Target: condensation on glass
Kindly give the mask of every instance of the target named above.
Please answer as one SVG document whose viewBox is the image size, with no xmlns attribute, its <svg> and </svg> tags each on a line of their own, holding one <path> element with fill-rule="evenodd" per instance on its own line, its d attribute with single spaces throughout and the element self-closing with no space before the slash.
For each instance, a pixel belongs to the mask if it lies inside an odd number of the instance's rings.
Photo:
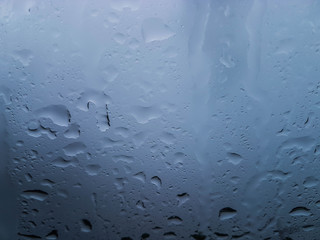
<svg viewBox="0 0 320 240">
<path fill-rule="evenodd" d="M 1 191 L 0 240 L 20 239 L 98 239 L 166 239 L 214 239 L 219 240 L 242 239 L 318 239 L 320 210 L 319 182 L 320 160 L 320 75 L 320 2 L 309 0 L 268 0 L 220 1 L 146 0 L 74 1 L 7 0 L 0 2 L 0 184 Z"/>
</svg>

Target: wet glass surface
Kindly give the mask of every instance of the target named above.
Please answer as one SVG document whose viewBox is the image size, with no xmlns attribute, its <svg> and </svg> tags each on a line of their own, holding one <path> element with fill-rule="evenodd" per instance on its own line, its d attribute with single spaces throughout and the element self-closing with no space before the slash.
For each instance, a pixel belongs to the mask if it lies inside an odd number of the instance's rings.
<svg viewBox="0 0 320 240">
<path fill-rule="evenodd" d="M 0 190 L 0 240 L 21 239 L 98 239 L 156 239 L 214 239 L 218 240 L 245 239 L 316 240 L 319 236 L 320 199 L 319 192 L 320 150 L 320 74 L 320 2 L 308 0 L 278 1 L 214 1 L 152 0 L 66 1 L 0 1 Z"/>
</svg>

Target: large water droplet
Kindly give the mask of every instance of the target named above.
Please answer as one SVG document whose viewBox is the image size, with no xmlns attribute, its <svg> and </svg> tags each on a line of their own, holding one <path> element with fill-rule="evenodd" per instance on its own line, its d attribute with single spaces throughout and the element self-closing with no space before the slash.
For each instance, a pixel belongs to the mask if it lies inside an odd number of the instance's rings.
<svg viewBox="0 0 320 240">
<path fill-rule="evenodd" d="M 92 231 L 92 225 L 90 221 L 86 219 L 82 219 L 80 223 L 81 229 L 82 232 L 86 232 L 87 233 Z"/>
<path fill-rule="evenodd" d="M 32 51 L 31 51 L 27 49 L 24 49 L 20 50 L 14 51 L 13 56 L 14 59 L 18 61 L 25 67 L 29 66 L 29 65 L 31 62 L 33 58 L 33 54 Z"/>
<path fill-rule="evenodd" d="M 299 206 L 300 207 L 296 207 L 291 210 L 290 213 L 291 216 L 309 216 L 311 215 L 310 211 L 311 210 L 305 207 Z"/>
<path fill-rule="evenodd" d="M 155 185 L 159 191 L 160 188 L 161 190 L 162 183 L 161 179 L 157 176 L 155 176 L 151 178 L 151 183 Z"/>
<path fill-rule="evenodd" d="M 85 148 L 86 150 L 86 145 L 81 142 L 75 142 L 73 143 L 72 143 L 68 145 L 63 148 L 64 153 L 68 156 L 75 156 L 79 154 L 84 153 Z"/>
<path fill-rule="evenodd" d="M 67 138 L 75 139 L 79 137 L 80 135 L 80 126 L 77 124 L 71 124 L 68 129 L 64 132 L 64 136 Z"/>
<path fill-rule="evenodd" d="M 69 122 L 70 122 L 71 116 L 69 110 L 63 105 L 52 105 L 45 107 L 35 111 L 36 114 L 40 117 L 48 118 L 52 120 L 53 123 L 58 125 L 61 126 L 68 126 Z"/>
<path fill-rule="evenodd" d="M 25 190 L 27 191 L 22 191 L 24 192 L 20 195 L 26 198 L 27 199 L 32 199 L 40 201 L 44 201 L 48 196 L 48 193 L 44 191 L 40 190 Z"/>
<path fill-rule="evenodd" d="M 85 169 L 86 173 L 91 176 L 93 176 L 98 175 L 101 170 L 101 166 L 98 164 L 90 164 L 86 166 Z"/>
<path fill-rule="evenodd" d="M 146 107 L 140 106 L 136 106 L 132 108 L 132 113 L 131 111 L 132 116 L 136 119 L 137 122 L 141 124 L 145 124 L 154 119 L 156 119 L 160 117 L 161 116 L 161 112 L 160 111 L 157 107 L 153 106 Z"/>
<path fill-rule="evenodd" d="M 219 212 L 219 216 L 220 220 L 226 220 L 234 217 L 237 213 L 237 211 L 229 207 L 228 207 L 221 209 Z"/>
<path fill-rule="evenodd" d="M 148 43 L 155 41 L 162 41 L 167 39 L 175 35 L 175 33 L 170 29 L 168 25 L 164 24 L 160 18 L 148 18 L 143 21 L 142 26 L 142 34 L 145 42 Z"/>
</svg>

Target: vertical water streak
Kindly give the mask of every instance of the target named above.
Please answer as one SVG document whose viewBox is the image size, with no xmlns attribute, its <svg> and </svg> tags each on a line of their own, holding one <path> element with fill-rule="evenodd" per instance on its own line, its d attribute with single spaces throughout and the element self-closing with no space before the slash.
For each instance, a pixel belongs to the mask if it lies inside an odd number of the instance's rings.
<svg viewBox="0 0 320 240">
<path fill-rule="evenodd" d="M 210 114 L 207 109 L 207 105 L 210 97 L 210 92 L 208 87 L 210 79 L 210 61 L 203 50 L 210 15 L 211 11 L 211 1 L 202 1 L 200 2 L 196 2 L 197 12 L 195 15 L 194 23 L 191 35 L 189 41 L 189 61 L 192 81 L 194 90 L 192 104 L 192 116 L 190 116 L 190 124 L 194 137 L 194 153 L 201 166 L 201 172 L 202 184 L 199 190 L 199 200 L 201 204 L 198 217 L 200 224 L 200 230 L 203 231 L 208 227 L 209 223 L 210 212 L 204 207 L 207 203 L 209 196 L 210 182 L 208 181 L 210 177 L 210 169 L 207 165 L 206 150 L 207 142 L 209 135 L 209 131 L 204 131 L 208 127 L 208 119 L 210 118 Z"/>
</svg>

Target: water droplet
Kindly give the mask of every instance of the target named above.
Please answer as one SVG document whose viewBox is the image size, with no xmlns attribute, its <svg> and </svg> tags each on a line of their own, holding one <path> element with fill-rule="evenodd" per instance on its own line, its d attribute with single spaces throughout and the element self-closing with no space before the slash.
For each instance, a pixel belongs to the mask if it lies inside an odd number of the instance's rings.
<svg viewBox="0 0 320 240">
<path fill-rule="evenodd" d="M 28 126 L 28 130 L 31 131 L 36 131 L 40 126 L 39 122 L 36 120 L 30 120 L 27 125 Z"/>
<path fill-rule="evenodd" d="M 280 146 L 278 152 L 282 150 L 291 149 L 296 147 L 297 149 L 301 149 L 305 151 L 309 151 L 314 145 L 314 143 L 315 139 L 311 137 L 307 136 L 303 136 L 305 137 L 292 138 L 283 142 Z"/>
<path fill-rule="evenodd" d="M 16 146 L 21 147 L 24 145 L 24 141 L 20 140 L 18 142 L 17 140 Z"/>
<path fill-rule="evenodd" d="M 177 235 L 173 232 L 167 232 L 163 234 L 164 238 L 165 239 L 169 239 L 167 240 L 172 239 L 176 239 Z"/>
<path fill-rule="evenodd" d="M 173 58 L 177 56 L 178 55 L 177 50 L 177 49 L 171 46 L 167 48 L 164 52 L 164 56 L 167 58 Z"/>
<path fill-rule="evenodd" d="M 184 159 L 186 156 L 185 154 L 181 152 L 178 152 L 174 154 L 174 158 L 173 163 L 176 164 L 183 164 L 184 160 Z"/>
<path fill-rule="evenodd" d="M 122 10 L 128 9 L 132 11 L 135 11 L 139 9 L 140 4 L 140 0 L 112 0 L 108 2 L 113 9 L 120 11 L 124 11 Z"/>
<path fill-rule="evenodd" d="M 101 170 L 101 166 L 97 164 L 90 164 L 85 167 L 85 171 L 88 175 L 93 176 L 98 175 Z"/>
<path fill-rule="evenodd" d="M 140 132 L 134 135 L 133 136 L 132 140 L 136 147 L 138 148 L 142 146 L 145 143 L 145 139 L 146 140 L 148 136 L 147 133 L 144 132 Z"/>
<path fill-rule="evenodd" d="M 160 188 L 161 190 L 162 183 L 161 179 L 157 176 L 155 176 L 151 178 L 151 183 L 155 185 L 159 191 Z"/>
<path fill-rule="evenodd" d="M 72 139 L 77 139 L 80 135 L 80 126 L 78 124 L 74 124 L 74 123 L 70 125 L 68 129 L 64 132 L 64 137 Z"/>
<path fill-rule="evenodd" d="M 303 183 L 304 186 L 309 188 L 314 187 L 317 185 L 318 185 L 319 181 L 318 179 L 312 176 L 305 178 L 304 182 Z"/>
<path fill-rule="evenodd" d="M 226 220 L 234 217 L 237 213 L 237 211 L 229 207 L 225 207 L 227 208 L 222 208 L 219 212 L 219 216 L 220 220 Z"/>
<path fill-rule="evenodd" d="M 132 156 L 122 155 L 116 155 L 112 157 L 113 161 L 116 162 L 116 163 L 120 161 L 121 162 L 127 163 L 131 163 L 135 160 L 134 159 Z"/>
<path fill-rule="evenodd" d="M 122 237 L 121 240 L 134 240 L 130 237 Z"/>
<path fill-rule="evenodd" d="M 133 38 L 129 41 L 129 44 L 128 42 L 129 48 L 132 48 L 130 49 L 134 50 L 138 49 L 139 45 L 139 41 L 137 39 Z"/>
<path fill-rule="evenodd" d="M 133 177 L 139 180 L 143 183 L 145 183 L 146 179 L 146 176 L 144 172 L 139 172 L 135 174 L 134 175 Z"/>
<path fill-rule="evenodd" d="M 227 68 L 232 68 L 236 66 L 236 65 L 235 61 L 233 57 L 229 55 L 225 56 L 224 56 L 219 59 L 220 63 Z"/>
<path fill-rule="evenodd" d="M 150 237 L 150 234 L 146 233 L 144 233 L 141 235 L 141 239 L 143 240 L 146 239 Z"/>
<path fill-rule="evenodd" d="M 124 138 L 128 138 L 130 133 L 128 128 L 122 127 L 118 127 L 114 129 L 114 134 L 117 135 L 118 135 Z"/>
<path fill-rule="evenodd" d="M 146 207 L 145 206 L 144 202 L 140 200 L 138 202 L 137 200 L 136 206 L 138 209 L 145 210 Z"/>
<path fill-rule="evenodd" d="M 141 124 L 145 124 L 154 119 L 156 119 L 160 117 L 161 116 L 161 112 L 160 111 L 157 107 L 153 106 L 146 107 L 140 106 L 136 106 L 132 108 L 132 110 L 131 115 L 135 118 L 137 122 Z"/>
<path fill-rule="evenodd" d="M 28 174 L 25 174 L 25 177 L 28 182 L 31 182 L 33 177 L 32 176 L 30 173 L 26 173 Z"/>
<path fill-rule="evenodd" d="M 68 156 L 75 156 L 79 154 L 84 153 L 84 151 L 86 148 L 85 144 L 84 144 L 81 142 L 76 142 L 72 143 L 68 145 L 63 148 L 64 153 Z"/>
<path fill-rule="evenodd" d="M 305 207 L 296 207 L 294 208 L 288 213 L 292 216 L 309 216 L 311 215 L 310 211 L 311 210 Z"/>
<path fill-rule="evenodd" d="M 107 20 L 110 24 L 111 23 L 115 24 L 119 22 L 119 18 L 118 14 L 114 13 L 116 12 L 112 12 L 107 15 Z"/>
<path fill-rule="evenodd" d="M 46 107 L 45 107 L 35 111 L 36 114 L 40 117 L 47 118 L 51 119 L 54 124 L 61 126 L 68 126 L 68 125 L 71 120 L 71 116 L 69 110 L 63 105 L 51 105 Z"/>
<path fill-rule="evenodd" d="M 103 78 L 106 82 L 110 83 L 114 81 L 118 77 L 119 73 L 118 69 L 113 65 L 107 65 L 107 66 L 103 68 L 102 72 L 103 74 Z"/>
<path fill-rule="evenodd" d="M 87 106 L 88 106 L 88 103 L 93 103 L 100 111 L 100 109 L 104 111 L 105 111 L 106 105 L 112 104 L 111 103 L 111 99 L 108 95 L 101 91 L 98 91 L 93 89 L 89 89 L 84 92 L 81 93 L 79 98 L 78 99 L 78 103 L 77 108 L 81 110 L 86 112 L 89 110 Z"/>
<path fill-rule="evenodd" d="M 116 42 L 119 44 L 121 44 L 121 45 L 125 43 L 126 40 L 126 36 L 124 34 L 120 33 L 116 33 L 113 38 L 115 41 Z"/>
<path fill-rule="evenodd" d="M 80 223 L 81 229 L 82 232 L 86 232 L 87 233 L 92 231 L 92 225 L 90 221 L 86 219 L 82 219 Z"/>
<path fill-rule="evenodd" d="M 48 196 L 48 193 L 44 191 L 40 190 L 25 190 L 27 191 L 22 191 L 24 192 L 20 195 L 26 198 L 27 199 L 32 199 L 40 201 L 44 201 Z"/>
<path fill-rule="evenodd" d="M 228 161 L 234 165 L 238 165 L 243 159 L 241 155 L 237 153 L 231 152 L 230 152 L 226 155 L 228 155 Z"/>
<path fill-rule="evenodd" d="M 68 167 L 69 166 L 75 166 L 75 161 L 76 161 L 75 159 L 69 160 L 67 160 L 61 157 L 60 157 L 56 158 L 56 159 L 52 161 L 52 165 L 57 167 L 64 168 Z"/>
<path fill-rule="evenodd" d="M 103 140 L 102 144 L 104 148 L 113 148 L 117 146 L 121 146 L 123 142 L 124 141 L 118 140 L 114 140 L 108 137 L 107 137 Z"/>
<path fill-rule="evenodd" d="M 180 217 L 176 216 L 172 216 L 168 218 L 168 224 L 171 225 L 178 225 L 182 224 L 183 221 Z"/>
<path fill-rule="evenodd" d="M 58 189 L 57 191 L 57 195 L 64 198 L 68 198 L 68 194 L 69 195 L 67 191 L 68 190 L 62 189 Z"/>
<path fill-rule="evenodd" d="M 53 180 L 48 179 L 44 179 L 41 181 L 41 185 L 44 186 L 46 186 L 52 188 L 55 183 L 56 182 L 51 181 Z"/>
<path fill-rule="evenodd" d="M 1 96 L 3 100 L 6 106 L 7 105 L 8 105 L 12 103 L 12 91 L 8 88 L 2 85 L 0 87 L 0 98 Z"/>
<path fill-rule="evenodd" d="M 193 239 L 198 240 L 205 240 L 206 238 L 205 234 L 204 236 L 200 231 L 200 234 L 197 230 L 196 233 L 191 235 L 192 238 L 193 236 Z M 216 239 L 219 240 L 223 240 L 221 239 Z"/>
<path fill-rule="evenodd" d="M 37 235 L 30 234 L 26 234 L 18 233 L 19 236 L 25 237 L 29 239 L 41 239 L 41 237 Z"/>
<path fill-rule="evenodd" d="M 125 184 L 129 182 L 128 181 L 126 178 L 116 178 L 114 184 L 116 186 L 117 190 L 123 190 Z"/>
<path fill-rule="evenodd" d="M 178 203 L 178 207 L 182 206 L 183 204 L 187 202 L 190 198 L 189 194 L 187 193 L 180 193 L 182 194 L 177 194 Z"/>
<path fill-rule="evenodd" d="M 53 240 L 58 239 L 58 231 L 56 230 L 54 230 L 50 232 L 46 237 L 47 240 Z"/>
<path fill-rule="evenodd" d="M 25 67 L 29 66 L 33 58 L 33 56 L 32 51 L 25 49 L 21 49 L 23 50 L 18 50 L 13 52 L 13 58 L 18 61 Z"/>
<path fill-rule="evenodd" d="M 167 132 L 163 132 L 160 137 L 160 140 L 164 143 L 168 145 L 170 145 L 174 144 L 176 139 L 174 135 L 171 133 Z"/>
<path fill-rule="evenodd" d="M 294 39 L 289 37 L 290 38 L 284 38 L 278 41 L 275 53 L 273 54 L 284 54 L 288 55 L 289 54 L 293 51 L 295 47 L 294 46 Z"/>
<path fill-rule="evenodd" d="M 148 18 L 143 21 L 142 26 L 142 34 L 145 42 L 148 43 L 155 41 L 162 41 L 170 38 L 171 37 L 175 35 L 175 33 L 170 29 L 168 25 L 164 24 L 161 19 L 157 18 Z"/>
<path fill-rule="evenodd" d="M 310 231 L 314 230 L 315 228 L 315 226 L 313 225 L 305 225 L 304 227 L 303 225 L 303 230 L 307 232 Z"/>
<path fill-rule="evenodd" d="M 214 233 L 217 237 L 217 240 L 224 240 L 229 239 L 229 235 L 225 233 L 216 232 Z"/>
</svg>

